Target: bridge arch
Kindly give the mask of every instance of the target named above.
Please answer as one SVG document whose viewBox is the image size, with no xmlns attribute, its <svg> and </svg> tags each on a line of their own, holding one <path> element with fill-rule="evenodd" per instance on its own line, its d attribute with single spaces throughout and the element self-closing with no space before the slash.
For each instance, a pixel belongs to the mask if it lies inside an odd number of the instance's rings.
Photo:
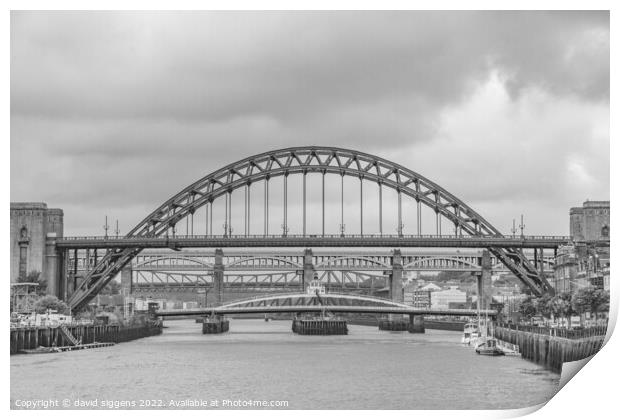
<svg viewBox="0 0 620 420">
<path fill-rule="evenodd" d="M 294 262 L 281 257 L 273 256 L 258 256 L 256 257 L 250 257 L 237 259 L 224 266 L 228 268 L 239 267 L 243 267 L 245 262 L 246 263 L 259 260 L 268 260 L 274 262 L 276 261 L 283 264 L 277 266 L 283 269 L 297 270 L 303 268 L 303 265 Z"/>
<path fill-rule="evenodd" d="M 479 270 L 482 268 L 477 264 L 475 264 L 466 258 L 458 258 L 442 256 L 435 256 L 430 258 L 423 258 L 417 259 L 403 266 L 403 270 L 411 270 L 417 267 L 423 266 L 424 263 L 429 262 L 441 260 L 452 261 L 463 266 L 468 267 L 473 269 L 471 270 Z"/>
<path fill-rule="evenodd" d="M 355 177 L 361 180 L 376 182 L 380 187 L 387 187 L 397 191 L 400 200 L 401 194 L 411 197 L 419 204 L 435 212 L 439 221 L 441 216 L 453 222 L 456 232 L 474 236 L 502 236 L 500 232 L 479 214 L 455 196 L 437 184 L 410 169 L 377 156 L 353 150 L 331 147 L 310 146 L 281 149 L 258 154 L 238 161 L 215 171 L 188 186 L 163 203 L 131 230 L 126 237 L 152 237 L 167 236 L 170 229 L 175 227 L 179 221 L 191 216 L 200 208 L 212 204 L 214 200 L 241 188 L 245 188 L 259 181 L 281 176 L 285 178 L 293 174 L 321 173 Z M 140 248 L 112 249 L 86 276 L 78 288 L 69 298 L 69 305 L 77 311 L 89 302 L 128 262 L 141 252 Z M 541 294 L 551 286 L 519 249 L 512 248 L 491 248 L 492 252 L 536 294 Z"/>
<path fill-rule="evenodd" d="M 133 268 L 137 270 L 147 267 L 152 268 L 157 268 L 157 263 L 163 261 L 186 261 L 194 263 L 193 265 L 188 264 L 188 266 L 200 268 L 213 268 L 213 264 L 210 264 L 200 260 L 200 259 L 183 256 L 166 256 L 162 257 L 158 257 L 146 259 L 142 261 L 135 264 Z"/>
<path fill-rule="evenodd" d="M 336 269 L 347 265 L 337 264 L 342 261 L 352 260 L 357 261 L 363 261 L 369 263 L 367 267 L 378 267 L 383 269 L 388 270 L 392 268 L 392 266 L 373 259 L 371 258 L 359 256 L 339 256 L 322 261 L 314 266 L 316 270 L 323 270 L 332 268 Z M 363 266 L 358 269 L 362 270 Z"/>
<path fill-rule="evenodd" d="M 241 299 L 223 304 L 218 308 L 233 308 L 270 306 L 287 306 L 310 305 L 319 303 L 316 295 L 304 293 L 287 293 Z M 329 310 L 329 306 L 373 306 L 408 309 L 410 306 L 392 301 L 387 299 L 378 298 L 373 296 L 353 295 L 336 293 L 327 293 L 320 296 L 324 306 Z"/>
</svg>

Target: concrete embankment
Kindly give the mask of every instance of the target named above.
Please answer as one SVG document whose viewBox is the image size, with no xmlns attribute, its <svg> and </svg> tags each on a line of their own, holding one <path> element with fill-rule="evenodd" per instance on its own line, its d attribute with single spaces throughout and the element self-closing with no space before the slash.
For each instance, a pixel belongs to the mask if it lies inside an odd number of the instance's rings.
<svg viewBox="0 0 620 420">
<path fill-rule="evenodd" d="M 555 372 L 561 372 L 563 363 L 579 360 L 593 355 L 599 351 L 604 341 L 604 335 L 595 335 L 578 338 L 568 338 L 551 335 L 500 327 L 494 328 L 494 337 L 506 342 L 517 345 L 523 358 L 531 361 L 550 369 Z"/>
<path fill-rule="evenodd" d="M 127 327 L 116 325 L 69 325 L 65 327 L 70 333 L 74 337 L 82 344 L 101 343 L 105 342 L 110 343 L 118 343 L 159 334 L 162 332 L 162 324 L 156 325 Z M 11 328 L 10 333 L 10 354 L 15 354 L 25 350 L 37 349 L 39 347 L 61 347 L 73 345 L 67 335 L 63 333 L 60 327 L 21 327 L 19 328 Z"/>
</svg>

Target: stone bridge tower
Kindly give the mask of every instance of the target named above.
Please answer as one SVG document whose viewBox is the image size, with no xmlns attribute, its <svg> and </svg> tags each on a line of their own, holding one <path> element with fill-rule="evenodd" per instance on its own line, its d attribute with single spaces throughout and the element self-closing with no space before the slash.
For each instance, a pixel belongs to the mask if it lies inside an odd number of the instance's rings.
<svg viewBox="0 0 620 420">
<path fill-rule="evenodd" d="M 63 211 L 59 209 L 47 208 L 46 203 L 28 202 L 11 202 L 10 207 L 10 283 L 16 282 L 19 276 L 24 276 L 32 271 L 37 271 L 41 273 L 41 277 L 48 281 L 48 293 L 58 295 L 63 264 L 60 260 L 60 256 L 56 253 L 55 238 L 63 236 Z"/>
</svg>

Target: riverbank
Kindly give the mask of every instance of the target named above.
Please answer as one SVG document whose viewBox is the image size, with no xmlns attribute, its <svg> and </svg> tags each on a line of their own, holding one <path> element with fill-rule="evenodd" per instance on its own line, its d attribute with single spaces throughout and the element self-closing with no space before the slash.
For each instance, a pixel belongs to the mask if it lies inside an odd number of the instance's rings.
<svg viewBox="0 0 620 420">
<path fill-rule="evenodd" d="M 49 327 L 30 327 L 10 328 L 10 354 L 20 353 L 24 350 L 32 350 L 42 347 L 50 348 L 55 347 L 65 347 L 75 345 L 72 341 L 71 336 L 75 338 L 81 344 L 104 343 L 121 343 L 145 337 L 161 334 L 162 330 L 162 323 L 149 325 L 128 327 L 117 325 L 66 325 L 65 327 L 70 336 L 59 326 Z"/>
<path fill-rule="evenodd" d="M 555 335 L 541 334 L 536 332 L 524 331 L 506 327 L 495 327 L 493 333 L 494 337 L 503 341 L 519 346 L 519 350 L 523 358 L 543 366 L 557 373 L 561 372 L 563 363 L 584 359 L 597 353 L 603 345 L 605 335 L 598 335 L 586 336 L 579 338 L 567 338 Z"/>
</svg>

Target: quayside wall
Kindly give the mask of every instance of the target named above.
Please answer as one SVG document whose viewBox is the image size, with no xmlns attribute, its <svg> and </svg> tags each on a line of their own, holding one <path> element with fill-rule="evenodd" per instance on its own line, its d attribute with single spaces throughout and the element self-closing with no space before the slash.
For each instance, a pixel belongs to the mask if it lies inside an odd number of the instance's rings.
<svg viewBox="0 0 620 420">
<path fill-rule="evenodd" d="M 425 317 L 424 324 L 425 329 L 435 330 L 439 330 L 463 332 L 464 326 L 467 322 L 463 321 L 437 320 L 430 319 Z M 361 317 L 345 317 L 348 323 L 352 325 L 375 326 L 379 326 L 380 319 L 373 316 L 372 318 L 368 317 L 365 318 Z"/>
<path fill-rule="evenodd" d="M 159 324 L 147 326 L 138 326 L 126 327 L 118 325 L 67 325 L 66 328 L 76 339 L 81 340 L 81 344 L 90 344 L 96 342 L 120 343 L 154 335 L 162 334 L 162 326 L 160 322 Z M 56 347 L 71 346 L 72 344 L 68 338 L 62 332 L 60 327 L 56 326 L 54 327 L 25 327 L 11 328 L 10 333 L 10 354 L 16 354 L 23 350 L 31 350 L 40 347 Z"/>
<path fill-rule="evenodd" d="M 605 338 L 605 329 L 600 327 L 576 332 L 543 328 L 532 328 L 516 326 L 504 326 L 500 324 L 494 328 L 493 334 L 495 338 L 518 346 L 522 357 L 545 367 L 555 372 L 561 372 L 563 363 L 579 360 L 596 354 L 602 346 Z"/>
</svg>

